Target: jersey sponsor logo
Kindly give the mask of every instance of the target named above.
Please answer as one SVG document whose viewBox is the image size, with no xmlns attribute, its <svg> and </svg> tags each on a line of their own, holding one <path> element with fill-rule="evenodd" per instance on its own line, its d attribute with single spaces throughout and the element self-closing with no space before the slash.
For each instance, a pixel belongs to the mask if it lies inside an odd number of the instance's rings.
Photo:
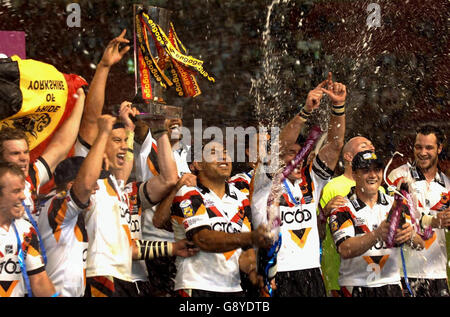
<svg viewBox="0 0 450 317">
<path fill-rule="evenodd" d="M 135 220 L 131 220 L 130 225 L 130 229 L 131 233 L 140 232 L 140 224 L 138 219 L 133 219 Z"/>
<path fill-rule="evenodd" d="M 339 229 L 339 227 L 338 222 L 335 220 L 330 223 L 330 228 L 333 234 L 334 233 Z"/>
<path fill-rule="evenodd" d="M 186 229 L 193 226 L 199 222 L 201 222 L 201 219 L 195 218 L 196 217 L 193 217 L 185 219 L 184 224 L 185 229 Z"/>
<path fill-rule="evenodd" d="M 214 206 L 214 201 L 207 199 L 205 199 L 204 202 L 204 204 L 206 208 L 210 208 L 210 207 Z"/>
<path fill-rule="evenodd" d="M 311 220 L 312 216 L 311 212 L 310 211 L 306 209 L 303 210 L 299 209 L 295 210 L 297 211 L 286 211 L 282 210 L 281 213 L 281 217 L 282 221 L 281 225 L 285 224 L 283 223 L 290 224 L 294 222 L 297 223 L 302 223 Z"/>
<path fill-rule="evenodd" d="M 365 223 L 365 219 L 357 217 L 353 220 L 355 221 L 354 225 L 356 226 L 360 226 L 365 225 L 366 221 Z"/>
<path fill-rule="evenodd" d="M 180 207 L 183 213 L 184 217 L 188 218 L 193 216 L 193 209 L 191 200 L 187 199 L 185 199 L 180 203 Z"/>
<path fill-rule="evenodd" d="M 119 204 L 120 212 L 120 214 L 121 218 L 125 219 L 126 223 L 129 224 L 131 223 L 131 214 L 130 212 L 127 204 L 121 201 Z"/>
<path fill-rule="evenodd" d="M 21 269 L 18 261 L 12 260 L 14 259 L 9 258 L 8 260 L 3 260 L 5 261 L 0 262 L 0 274 L 19 274 L 21 273 Z"/>
<path fill-rule="evenodd" d="M 224 222 L 217 222 L 212 225 L 212 229 L 215 231 L 219 231 L 229 233 L 234 233 L 241 232 L 241 226 L 237 227 L 234 223 L 230 222 Z"/>
</svg>

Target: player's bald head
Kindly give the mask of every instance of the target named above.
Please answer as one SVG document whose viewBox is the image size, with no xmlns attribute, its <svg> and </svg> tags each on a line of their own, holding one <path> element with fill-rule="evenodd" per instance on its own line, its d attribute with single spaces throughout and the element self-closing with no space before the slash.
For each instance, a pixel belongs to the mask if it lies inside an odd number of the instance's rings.
<svg viewBox="0 0 450 317">
<path fill-rule="evenodd" d="M 352 138 L 344 145 L 344 146 L 342 151 L 344 160 L 351 162 L 354 156 L 358 153 L 363 151 L 368 150 L 374 151 L 375 149 L 371 141 L 366 138 L 362 136 L 357 136 Z"/>
</svg>

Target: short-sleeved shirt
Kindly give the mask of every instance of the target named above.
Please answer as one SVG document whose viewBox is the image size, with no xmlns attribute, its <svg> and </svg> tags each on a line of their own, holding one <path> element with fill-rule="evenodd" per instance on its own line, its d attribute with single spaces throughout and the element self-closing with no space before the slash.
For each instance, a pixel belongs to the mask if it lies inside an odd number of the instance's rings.
<svg viewBox="0 0 450 317">
<path fill-rule="evenodd" d="M 0 297 L 23 297 L 27 292 L 18 259 L 18 243 L 15 231 L 12 223 L 7 231 L 0 227 Z M 45 268 L 43 259 L 39 251 L 38 237 L 34 228 L 28 220 L 20 218 L 14 221 L 20 240 L 21 248 L 26 254 L 26 268 L 28 276 L 43 272 Z"/>
<path fill-rule="evenodd" d="M 443 173 L 439 170 L 434 178 L 429 184 L 421 171 L 415 166 L 405 164 L 391 171 L 388 177 L 388 183 L 396 185 L 402 178 L 412 180 L 412 196 L 416 197 L 418 201 L 418 206 L 417 211 L 422 214 L 434 216 L 438 213 L 450 207 L 450 179 Z M 447 257 L 445 229 L 439 229 L 435 228 L 433 234 L 430 239 L 425 240 L 425 248 L 422 250 L 405 250 L 405 255 L 406 269 L 408 277 L 416 278 L 443 279 L 447 278 Z M 420 213 L 416 217 L 416 221 L 420 221 Z"/>
<path fill-rule="evenodd" d="M 340 288 L 338 281 L 339 276 L 340 256 L 336 250 L 334 242 L 330 232 L 328 224 L 326 226 L 326 236 L 322 243 L 322 270 L 324 277 L 324 282 L 327 290 L 339 290 Z M 343 197 L 347 196 L 350 191 L 351 187 L 355 186 L 355 181 L 343 175 L 341 175 L 330 180 L 323 189 L 320 201 L 320 205 L 323 209 L 331 199 L 338 195 Z M 380 186 L 380 191 L 385 192 L 384 188 Z"/>
<path fill-rule="evenodd" d="M 124 182 L 118 182 L 112 174 L 105 173 L 104 177 L 97 181 L 99 188 L 91 198 L 91 205 L 89 209 L 85 214 L 85 221 L 89 239 L 86 277 L 103 276 L 112 276 L 119 279 L 130 282 L 134 281 L 132 274 L 132 246 L 131 225 L 132 219 L 130 209 L 129 195 L 124 189 Z M 145 183 L 139 186 L 139 200 L 147 199 L 147 194 L 144 189 Z"/>
<path fill-rule="evenodd" d="M 371 287 L 378 287 L 390 284 L 396 284 L 400 283 L 400 274 L 399 265 L 400 259 L 398 247 L 387 248 L 384 241 L 379 241 L 362 255 L 347 259 L 341 259 L 339 274 L 339 284 L 344 287 L 350 286 Z M 333 211 L 328 220 L 330 229 L 337 248 L 347 239 L 364 235 L 375 230 L 388 215 L 393 203 L 393 198 L 379 191 L 377 201 L 373 208 L 367 205 L 358 198 L 352 190 L 348 195 L 346 205 L 338 208 Z"/>
<path fill-rule="evenodd" d="M 32 164 L 30 164 L 29 169 L 28 177 L 26 178 L 25 187 L 24 193 L 26 197 L 24 201 L 35 221 L 37 222 L 39 215 L 39 211 L 40 209 L 35 206 L 39 192 L 40 187 L 46 183 L 52 178 L 52 174 L 50 169 L 46 161 L 41 156 Z M 23 218 L 28 219 L 26 212 Z"/>
<path fill-rule="evenodd" d="M 254 174 L 254 170 L 253 169 L 249 171 L 236 174 L 229 179 L 229 183 L 231 183 L 245 194 L 249 196 L 251 180 Z"/>
<path fill-rule="evenodd" d="M 313 162 L 302 169 L 302 177 L 293 184 L 287 179 L 282 185 L 282 194 L 279 200 L 281 224 L 282 241 L 277 260 L 277 271 L 283 272 L 316 268 L 320 267 L 320 242 L 317 225 L 317 219 L 316 212 L 319 201 L 321 191 L 330 178 L 333 172 L 316 156 Z M 255 192 L 252 201 L 252 217 L 259 219 L 266 218 L 267 200 L 271 189 L 272 181 L 270 181 L 264 186 L 260 187 L 255 185 Z M 258 219 L 258 223 L 264 222 Z M 268 175 L 265 179 L 269 180 Z"/>
<path fill-rule="evenodd" d="M 221 199 L 212 191 L 198 182 L 196 187 L 183 186 L 178 192 L 175 198 L 171 210 L 172 225 L 176 240 L 187 238 L 192 239 L 193 234 L 204 228 L 231 234 L 251 231 L 249 202 L 247 196 L 231 184 L 225 184 L 226 192 Z M 195 289 L 218 292 L 237 292 L 242 291 L 240 283 L 239 257 L 243 250 L 239 248 L 228 252 L 219 253 L 200 251 L 194 256 L 187 258 L 176 258 L 177 272 L 175 282 L 175 290 L 186 289 Z"/>
<path fill-rule="evenodd" d="M 142 212 L 143 208 L 139 194 L 139 189 L 142 184 L 141 182 L 130 182 L 125 187 L 125 192 L 127 193 L 130 213 L 131 217 L 130 228 L 131 239 L 143 239 L 142 230 Z M 148 275 L 146 265 L 144 260 L 133 260 L 132 265 L 132 271 L 133 281 L 144 281 L 148 280 Z"/>
<path fill-rule="evenodd" d="M 74 195 L 72 191 L 67 192 L 61 192 L 55 195 L 46 201 L 40 212 L 38 224 L 46 251 L 47 257 L 47 264 L 46 271 L 56 290 L 64 297 L 80 297 L 84 295 L 86 280 L 85 272 L 86 270 L 86 260 L 88 244 L 88 238 L 82 212 L 89 206 L 83 204 Z"/>
</svg>

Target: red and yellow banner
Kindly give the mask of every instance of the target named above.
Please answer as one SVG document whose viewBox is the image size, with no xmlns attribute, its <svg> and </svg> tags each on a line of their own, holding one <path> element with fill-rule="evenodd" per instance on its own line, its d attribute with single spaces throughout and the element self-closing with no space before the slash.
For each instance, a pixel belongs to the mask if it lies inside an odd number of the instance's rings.
<svg viewBox="0 0 450 317">
<path fill-rule="evenodd" d="M 7 126 L 21 129 L 27 133 L 32 159 L 39 156 L 47 144 L 52 134 L 70 114 L 76 101 L 74 96 L 76 90 L 87 83 L 82 77 L 72 74 L 64 74 L 60 72 L 52 65 L 31 59 L 21 59 L 16 55 L 0 63 L 0 72 L 3 76 L 0 87 L 5 94 L 0 101 L 2 109 L 0 116 L 0 128 Z M 4 70 L 8 75 L 6 82 Z"/>
</svg>

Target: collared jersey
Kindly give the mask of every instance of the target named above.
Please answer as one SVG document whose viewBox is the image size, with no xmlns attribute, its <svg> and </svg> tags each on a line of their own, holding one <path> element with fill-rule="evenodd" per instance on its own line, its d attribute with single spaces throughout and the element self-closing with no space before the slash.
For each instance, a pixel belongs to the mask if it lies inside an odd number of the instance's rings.
<svg viewBox="0 0 450 317">
<path fill-rule="evenodd" d="M 248 198 L 231 184 L 225 184 L 227 193 L 221 198 L 198 182 L 197 187 L 183 186 L 178 192 L 171 208 L 172 225 L 176 240 L 187 238 L 191 240 L 192 234 L 203 228 L 225 232 L 230 234 L 251 231 L 249 216 L 250 210 Z M 197 289 L 218 292 L 237 292 L 242 291 L 240 284 L 239 257 L 243 250 L 239 248 L 225 253 L 217 253 L 201 251 L 194 256 L 187 258 L 177 258 L 176 262 L 177 272 L 175 282 L 175 290 L 184 289 Z"/>
<path fill-rule="evenodd" d="M 433 181 L 429 183 L 419 169 L 414 166 L 405 164 L 391 171 L 388 177 L 388 183 L 396 185 L 403 178 L 412 180 L 412 196 L 416 198 L 418 202 L 417 211 L 423 214 L 435 216 L 438 213 L 450 207 L 450 179 L 440 171 L 438 171 Z M 447 257 L 445 229 L 435 229 L 430 239 L 425 240 L 425 248 L 421 251 L 407 249 L 405 255 L 406 269 L 408 277 L 418 278 L 441 279 L 447 278 Z M 416 215 L 416 221 L 420 221 L 420 215 Z"/>
<path fill-rule="evenodd" d="M 235 188 L 236 187 L 242 192 L 247 195 L 249 195 L 251 181 L 254 174 L 254 169 L 251 170 L 247 172 L 245 172 L 239 173 L 230 178 L 228 182 L 234 184 Z"/>
<path fill-rule="evenodd" d="M 126 185 L 124 189 L 128 196 L 128 201 L 131 218 L 130 225 L 130 232 L 132 240 L 139 239 L 143 239 L 142 230 L 142 212 L 143 208 L 141 200 L 139 194 L 139 190 L 142 183 L 140 182 L 131 182 Z M 148 280 L 148 275 L 146 265 L 144 260 L 132 260 L 132 275 L 133 281 L 144 281 Z M 145 206 L 150 209 L 151 206 Z M 145 203 L 148 200 L 144 200 Z"/>
<path fill-rule="evenodd" d="M 390 284 L 397 284 L 400 282 L 399 257 L 399 249 L 396 247 L 386 249 L 385 242 L 379 241 L 363 254 L 349 259 L 345 259 L 341 258 L 341 262 L 339 272 L 339 285 L 344 286 L 378 287 Z M 348 202 L 344 206 L 334 209 L 328 220 L 331 232 L 337 249 L 341 243 L 350 238 L 360 236 L 373 231 L 379 226 L 382 221 L 386 219 L 393 204 L 393 198 L 379 191 L 377 202 L 372 209 L 363 202 L 351 191 L 347 197 Z"/>
<path fill-rule="evenodd" d="M 132 247 L 131 224 L 132 219 L 129 207 L 130 206 L 128 193 L 124 189 L 123 183 L 121 185 L 111 173 L 104 178 L 100 178 L 97 182 L 99 189 L 91 198 L 92 203 L 89 209 L 85 214 L 86 227 L 89 239 L 86 277 L 103 276 L 112 276 L 125 281 L 133 281 L 132 270 Z M 139 185 L 139 198 L 146 197 L 146 193 L 144 190 L 144 184 Z"/>
<path fill-rule="evenodd" d="M 0 297 L 23 297 L 27 292 L 18 260 L 18 243 L 15 231 L 12 223 L 7 231 L 0 227 Z M 45 271 L 43 259 L 39 251 L 38 237 L 34 228 L 28 220 L 20 218 L 14 221 L 20 240 L 21 249 L 26 253 L 26 269 L 29 276 L 35 274 Z"/>
<path fill-rule="evenodd" d="M 158 154 L 157 141 L 152 136 L 150 130 L 149 130 L 145 139 L 142 145 L 135 143 L 134 148 L 135 161 L 136 179 L 139 181 L 146 181 L 152 177 L 159 174 L 159 168 L 157 160 L 157 152 Z M 191 147 L 181 142 L 181 146 L 178 150 L 173 150 L 173 157 L 177 166 L 178 176 L 180 177 L 186 173 L 191 173 L 188 164 L 188 155 Z"/>
<path fill-rule="evenodd" d="M 46 251 L 48 261 L 46 269 L 48 276 L 53 283 L 57 292 L 66 297 L 80 297 L 84 295 L 86 280 L 86 260 L 88 244 L 88 238 L 82 212 L 89 206 L 83 204 L 71 192 L 61 192 L 55 195 L 46 201 L 40 212 L 38 224 Z"/>
<path fill-rule="evenodd" d="M 282 223 L 280 229 L 282 236 L 282 241 L 277 260 L 277 270 L 280 272 L 309 269 L 320 267 L 320 242 L 317 225 L 317 218 L 316 211 L 319 201 L 321 191 L 330 178 L 333 172 L 316 156 L 313 162 L 302 169 L 302 177 L 293 184 L 288 180 L 282 183 L 282 194 L 279 199 L 279 210 Z M 258 218 L 257 223 L 264 223 L 264 218 L 266 217 L 267 201 L 272 185 L 272 181 L 266 176 L 266 184 L 262 186 L 256 184 L 261 182 L 255 182 L 255 191 L 252 201 L 252 217 Z"/>
<path fill-rule="evenodd" d="M 128 183 L 125 187 L 123 181 L 117 182 L 116 178 L 112 178 L 106 183 L 102 182 L 105 184 L 105 189 L 110 189 L 110 194 L 112 187 L 116 192 L 116 197 L 120 200 L 118 201 L 114 200 L 114 204 L 127 211 L 123 211 L 125 220 L 128 224 L 129 228 L 128 232 L 131 240 L 138 239 L 142 239 L 142 202 L 146 203 L 149 199 L 140 200 L 140 195 L 141 185 L 145 186 L 140 182 L 134 182 Z M 132 269 L 129 277 L 131 281 L 144 281 L 148 279 L 148 276 L 145 261 L 141 260 L 133 260 L 131 263 Z M 76 155 L 86 157 L 91 146 L 78 135 L 75 151 Z M 121 272 L 126 269 L 121 268 L 114 276 L 120 278 Z M 152 208 L 153 204 L 145 205 L 144 208 Z M 111 266 L 104 271 L 115 271 Z M 151 133 L 146 140 L 152 142 Z M 92 268 L 89 270 L 89 274 L 96 274 L 91 272 Z M 99 245 L 104 243 L 99 240 L 98 241 Z M 120 279 L 125 279 L 126 274 Z M 122 247 L 126 244 L 122 241 Z M 103 197 L 104 193 L 99 195 Z M 123 265 L 125 266 L 125 261 L 123 261 Z M 90 276 L 97 276 L 95 275 L 87 275 Z"/>
</svg>

